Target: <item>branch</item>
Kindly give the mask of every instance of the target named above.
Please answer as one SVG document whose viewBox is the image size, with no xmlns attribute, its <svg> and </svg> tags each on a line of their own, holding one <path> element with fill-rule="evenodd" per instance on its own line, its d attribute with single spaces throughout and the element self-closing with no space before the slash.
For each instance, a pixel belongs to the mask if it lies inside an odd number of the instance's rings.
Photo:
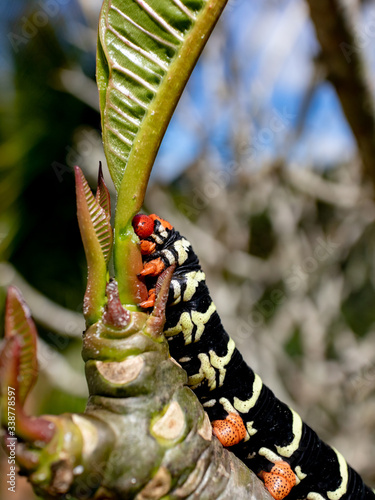
<svg viewBox="0 0 375 500">
<path fill-rule="evenodd" d="M 236 457 L 222 446 L 212 432 L 211 424 L 199 401 L 190 389 L 186 387 L 187 374 L 169 355 L 168 344 L 163 335 L 166 305 L 173 268 L 169 268 L 151 314 L 126 311 L 120 303 L 116 281 L 111 281 L 107 287 L 107 304 L 102 318 L 85 332 L 83 350 L 90 397 L 84 414 L 45 415 L 37 418 L 29 417 L 23 410 L 24 396 L 36 379 L 35 358 L 36 352 L 36 332 L 27 307 L 18 291 L 13 288 L 8 293 L 6 312 L 6 343 L 0 354 L 1 381 L 0 396 L 5 400 L 11 396 L 18 414 L 14 424 L 7 411 L 2 413 L 2 424 L 23 440 L 17 443 L 14 437 L 4 436 L 5 446 L 15 448 L 15 455 L 22 474 L 28 476 L 37 494 L 43 498 L 56 500 L 70 496 L 78 499 L 95 498 L 154 500 L 165 498 L 187 500 L 210 498 L 272 500 L 261 481 Z"/>
<path fill-rule="evenodd" d="M 361 48 L 362 44 L 356 33 L 356 27 L 359 23 L 357 7 L 353 2 L 349 3 L 343 0 L 307 0 L 310 8 L 311 16 L 322 51 L 323 58 L 328 72 L 328 79 L 334 86 L 340 100 L 345 115 L 356 139 L 363 164 L 364 174 L 375 185 L 375 109 L 374 100 L 371 91 L 369 71 Z"/>
</svg>

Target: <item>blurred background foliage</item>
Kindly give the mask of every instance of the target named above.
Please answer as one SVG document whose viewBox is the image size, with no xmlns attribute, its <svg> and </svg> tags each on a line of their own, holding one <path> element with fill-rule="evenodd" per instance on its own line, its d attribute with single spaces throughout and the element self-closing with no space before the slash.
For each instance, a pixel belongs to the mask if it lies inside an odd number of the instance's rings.
<svg viewBox="0 0 375 500">
<path fill-rule="evenodd" d="M 348 73 L 359 79 L 354 57 L 364 57 L 361 75 L 372 97 L 375 65 L 375 5 L 373 1 L 349 1 L 358 14 L 352 26 L 355 39 L 345 46 L 345 37 L 336 39 L 340 60 L 334 65 L 316 38 L 308 3 L 303 0 L 230 0 L 194 72 L 179 105 L 160 150 L 144 208 L 169 220 L 192 242 L 206 272 L 211 292 L 227 329 L 250 364 L 281 399 L 292 405 L 321 436 L 339 449 L 371 485 L 375 486 L 375 208 L 373 191 L 375 166 L 363 169 L 366 138 L 375 143 L 370 125 L 362 128 L 360 141 L 345 118 L 337 93 Z M 84 327 L 81 314 L 86 278 L 86 265 L 76 219 L 73 165 L 80 165 L 94 187 L 99 160 L 105 161 L 101 143 L 97 93 L 94 78 L 97 21 L 101 2 L 97 0 L 17 0 L 0 6 L 0 137 L 0 278 L 1 312 L 8 284 L 18 284 L 31 308 L 40 332 L 39 355 L 41 375 L 29 405 L 32 412 L 58 413 L 84 410 L 86 390 L 80 352 L 80 337 Z M 348 86 L 355 108 L 372 116 L 373 102 L 364 103 L 364 95 Z M 17 498 L 34 498 L 22 480 L 18 479 Z M 336 68 L 344 68 L 341 82 L 332 76 Z M 10 498 L 3 484 L 1 498 Z M 333 24 L 339 22 L 332 9 Z"/>
</svg>

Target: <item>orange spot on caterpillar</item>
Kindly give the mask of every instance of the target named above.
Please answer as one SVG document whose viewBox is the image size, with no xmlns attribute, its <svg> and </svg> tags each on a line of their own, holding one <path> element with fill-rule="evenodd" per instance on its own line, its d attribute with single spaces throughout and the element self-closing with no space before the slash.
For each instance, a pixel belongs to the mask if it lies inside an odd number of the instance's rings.
<svg viewBox="0 0 375 500">
<path fill-rule="evenodd" d="M 155 214 L 151 214 L 150 217 L 153 221 L 157 220 L 161 223 L 164 228 L 171 230 L 173 229 L 173 226 L 167 221 L 161 218 Z"/>
<path fill-rule="evenodd" d="M 154 306 L 156 298 L 155 288 L 153 288 L 149 290 L 148 300 L 147 298 L 147 300 L 140 303 L 139 306 L 143 308 L 149 308 Z"/>
<path fill-rule="evenodd" d="M 145 264 L 143 269 L 141 273 L 138 274 L 141 276 L 145 276 L 149 275 L 152 276 L 158 276 L 165 268 L 165 266 L 161 258 L 157 258 L 157 259 L 152 260 Z"/>
<path fill-rule="evenodd" d="M 296 483 L 296 477 L 290 466 L 287 462 L 281 461 L 275 463 L 270 472 L 266 472 L 262 471 L 259 475 L 264 482 L 267 489 L 275 500 L 283 500 L 290 492 Z"/>
<path fill-rule="evenodd" d="M 153 232 L 154 230 L 154 220 L 149 216 L 142 214 L 137 214 L 133 219 L 132 223 L 135 233 L 141 238 L 146 238 L 150 236 Z"/>
<path fill-rule="evenodd" d="M 141 240 L 140 244 L 141 252 L 142 255 L 149 255 L 154 252 L 155 248 L 156 248 L 156 244 L 147 240 Z"/>
<path fill-rule="evenodd" d="M 212 422 L 213 434 L 217 437 L 224 447 L 229 447 L 239 443 L 243 439 L 245 438 L 247 432 L 244 424 L 242 418 L 238 414 L 234 413 L 229 413 L 227 417 L 223 420 L 216 420 Z"/>
</svg>

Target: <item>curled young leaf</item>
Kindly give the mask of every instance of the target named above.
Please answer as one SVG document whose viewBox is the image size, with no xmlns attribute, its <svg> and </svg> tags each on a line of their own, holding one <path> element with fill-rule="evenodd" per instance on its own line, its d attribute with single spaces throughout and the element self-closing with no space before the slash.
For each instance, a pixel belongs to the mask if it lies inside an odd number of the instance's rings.
<svg viewBox="0 0 375 500">
<path fill-rule="evenodd" d="M 104 179 L 101 162 L 99 162 L 98 185 L 97 184 L 96 200 L 100 206 L 106 214 L 108 220 L 110 220 L 111 214 L 111 205 L 110 194 L 108 189 L 104 181 Z"/>
<path fill-rule="evenodd" d="M 5 321 L 5 334 L 6 340 L 16 336 L 20 347 L 20 360 L 19 369 L 17 374 L 19 385 L 19 398 L 22 405 L 23 405 L 28 393 L 36 382 L 38 367 L 36 353 L 37 332 L 28 307 L 24 301 L 22 295 L 16 287 L 13 286 L 8 289 L 6 304 Z"/>
<path fill-rule="evenodd" d="M 10 287 L 7 296 L 5 316 L 5 341 L 0 354 L 0 412 L 1 423 L 7 432 L 28 441 L 46 443 L 51 440 L 55 432 L 54 425 L 42 418 L 28 417 L 24 412 L 23 408 L 26 397 L 36 381 L 37 375 L 36 340 L 37 336 L 36 329 L 29 310 L 20 293 L 15 287 Z"/>
<path fill-rule="evenodd" d="M 88 278 L 86 291 L 84 299 L 84 314 L 87 322 L 91 324 L 99 318 L 105 302 L 105 290 L 107 279 L 107 266 L 111 253 L 113 236 L 110 221 L 105 208 L 102 208 L 98 201 L 94 197 L 88 184 L 80 168 L 75 166 L 77 206 L 77 212 L 79 225 L 86 256 L 88 268 Z M 108 210 L 109 206 L 106 200 L 108 194 L 105 187 L 104 183 L 99 180 L 99 198 Z"/>
</svg>

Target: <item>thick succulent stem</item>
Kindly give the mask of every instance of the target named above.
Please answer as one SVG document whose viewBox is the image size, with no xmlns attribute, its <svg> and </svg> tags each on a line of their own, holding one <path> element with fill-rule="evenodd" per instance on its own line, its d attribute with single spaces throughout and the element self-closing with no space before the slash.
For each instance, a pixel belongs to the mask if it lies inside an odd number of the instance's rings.
<svg viewBox="0 0 375 500">
<path fill-rule="evenodd" d="M 117 500 L 129 499 L 146 500 L 166 498 L 173 499 L 243 499 L 254 498 L 266 500 L 270 498 L 263 485 L 246 466 L 222 446 L 212 434 L 211 423 L 194 393 L 186 386 L 187 374 L 169 355 L 168 344 L 163 335 L 166 302 L 173 267 L 163 275 L 154 309 L 152 315 L 126 311 L 120 302 L 116 283 L 113 279 L 107 286 L 107 300 L 102 318 L 91 326 L 84 335 L 83 352 L 90 395 L 85 413 L 56 416 L 44 416 L 40 419 L 53 430 L 49 440 L 27 439 L 16 446 L 16 456 L 21 472 L 28 477 L 38 495 L 47 499 L 62 499 L 69 495 L 76 499 Z M 18 337 L 13 337 L 10 344 L 17 342 Z"/>
</svg>

